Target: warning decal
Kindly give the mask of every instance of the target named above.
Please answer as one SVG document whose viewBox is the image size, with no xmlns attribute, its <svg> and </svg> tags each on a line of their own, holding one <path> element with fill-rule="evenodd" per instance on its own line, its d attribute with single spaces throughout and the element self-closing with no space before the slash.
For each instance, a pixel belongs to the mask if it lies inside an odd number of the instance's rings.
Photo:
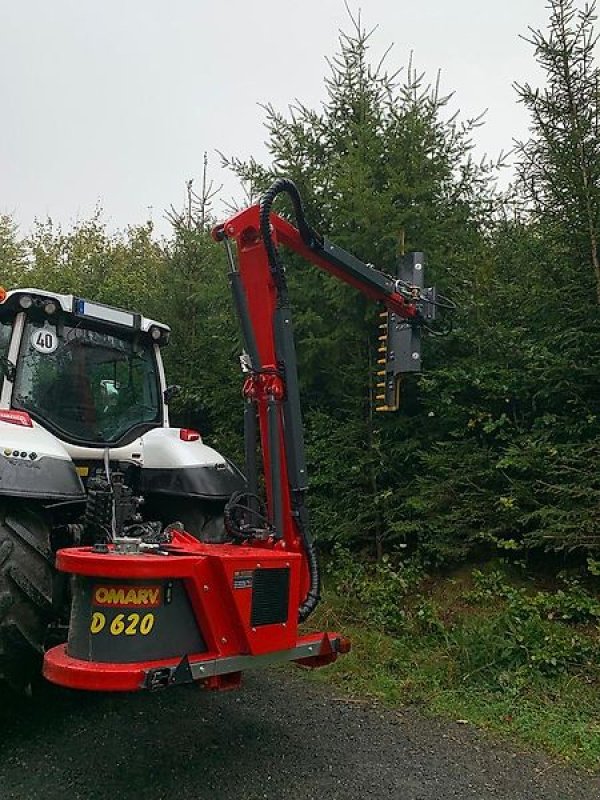
<svg viewBox="0 0 600 800">
<path fill-rule="evenodd" d="M 253 582 L 253 570 L 240 570 L 233 573 L 233 589 L 241 589 L 252 588 Z"/>
</svg>

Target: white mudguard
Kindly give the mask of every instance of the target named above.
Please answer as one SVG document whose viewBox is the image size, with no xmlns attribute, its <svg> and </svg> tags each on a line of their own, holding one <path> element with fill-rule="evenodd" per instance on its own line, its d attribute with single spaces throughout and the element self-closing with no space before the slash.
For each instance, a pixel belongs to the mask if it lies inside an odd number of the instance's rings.
<svg viewBox="0 0 600 800">
<path fill-rule="evenodd" d="M 230 497 L 233 492 L 240 490 L 244 487 L 245 481 L 242 474 L 218 452 L 204 444 L 201 439 L 194 441 L 185 441 L 180 437 L 180 428 L 156 428 L 143 435 L 143 465 L 141 483 L 142 490 L 146 492 L 207 499 L 224 500 Z"/>
<path fill-rule="evenodd" d="M 56 437 L 34 422 L 29 426 L 0 421 L 0 496 L 29 497 L 33 499 L 60 500 L 82 499 L 85 495 L 79 476 L 69 454 L 64 446 Z"/>
<path fill-rule="evenodd" d="M 142 468 L 139 488 L 143 493 L 162 494 L 220 500 L 225 500 L 235 491 L 241 490 L 245 484 L 242 474 L 217 451 L 203 443 L 201 437 L 194 441 L 185 441 L 181 436 L 179 428 L 156 428 L 149 431 L 126 446 L 110 449 L 110 460 L 135 464 Z M 75 461 L 101 461 L 104 457 L 104 448 L 81 447 L 65 443 L 67 452 Z"/>
</svg>

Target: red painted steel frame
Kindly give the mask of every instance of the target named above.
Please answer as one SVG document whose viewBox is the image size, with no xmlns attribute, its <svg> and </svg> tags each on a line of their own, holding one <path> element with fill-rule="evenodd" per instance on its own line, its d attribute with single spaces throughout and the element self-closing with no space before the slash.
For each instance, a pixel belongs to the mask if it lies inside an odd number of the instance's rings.
<svg viewBox="0 0 600 800">
<path fill-rule="evenodd" d="M 51 682 L 68 688 L 87 691 L 124 692 L 137 691 L 144 688 L 148 672 L 163 667 L 177 667 L 177 660 L 171 659 L 132 663 L 102 663 L 88 662 L 72 658 L 67 654 L 65 645 L 60 645 L 48 651 L 44 659 L 43 675 Z M 348 640 L 333 633 L 301 635 L 296 642 L 297 646 L 314 645 L 315 655 L 309 658 L 291 659 L 301 667 L 316 668 L 329 664 L 336 660 L 338 654 L 348 652 L 350 648 Z M 242 672 L 236 671 L 228 674 L 215 675 L 200 681 L 202 688 L 215 690 L 237 689 L 241 684 Z M 193 660 L 199 664 L 214 661 L 214 655 L 203 654 Z M 341 649 L 337 642 L 342 642 Z"/>
<path fill-rule="evenodd" d="M 248 378 L 244 387 L 244 394 L 255 399 L 258 411 L 262 455 L 265 475 L 270 473 L 270 454 L 267 419 L 267 400 L 270 393 L 280 401 L 285 393 L 285 385 L 279 373 L 273 327 L 273 321 L 278 302 L 277 289 L 271 273 L 267 252 L 260 234 L 260 210 L 258 205 L 254 205 L 236 214 L 212 233 L 217 240 L 221 233 L 236 242 L 239 272 L 245 292 L 248 311 L 256 342 L 262 373 Z M 329 260 L 325 254 L 316 252 L 304 243 L 298 230 L 283 218 L 273 212 L 270 216 L 274 245 L 281 244 L 294 251 L 306 260 L 355 288 L 374 301 L 383 303 L 388 309 L 405 318 L 415 317 L 416 307 L 398 293 L 386 294 L 375 285 L 369 287 Z M 302 540 L 292 509 L 286 459 L 282 458 L 279 467 L 282 504 L 283 530 L 278 532 L 283 537 L 275 546 L 289 549 L 294 552 L 302 552 Z M 306 562 L 303 558 L 300 596 L 304 598 L 309 586 L 309 577 Z M 282 418 L 279 413 L 280 452 L 285 453 Z M 269 509 L 273 507 L 271 488 L 267 480 L 267 501 Z"/>
</svg>

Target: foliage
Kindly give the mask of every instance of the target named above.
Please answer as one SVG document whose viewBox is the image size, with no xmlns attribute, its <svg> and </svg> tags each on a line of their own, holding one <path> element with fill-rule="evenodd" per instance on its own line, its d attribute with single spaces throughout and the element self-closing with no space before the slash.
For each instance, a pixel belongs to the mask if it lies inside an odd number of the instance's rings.
<svg viewBox="0 0 600 800">
<path fill-rule="evenodd" d="M 544 72 L 547 84 L 543 89 L 533 88 L 530 84 L 516 85 L 519 99 L 531 113 L 532 136 L 529 140 L 518 144 L 520 181 L 526 197 L 531 201 L 534 212 L 552 221 L 560 233 L 572 238 L 573 255 L 580 260 L 579 270 L 584 286 L 592 284 L 586 277 L 594 279 L 596 300 L 600 303 L 600 256 L 598 252 L 600 229 L 600 119 L 598 113 L 600 98 L 600 69 L 593 64 L 597 38 L 594 30 L 595 2 L 579 10 L 574 0 L 551 0 L 549 4 L 550 18 L 548 31 L 532 30 L 528 40 L 533 47 L 536 60 Z"/>
<path fill-rule="evenodd" d="M 600 768 L 600 739 L 596 725 L 600 710 L 597 683 L 600 678 L 600 602 L 582 584 L 566 579 L 557 590 L 545 589 L 522 577 L 513 579 L 501 568 L 470 569 L 431 581 L 414 562 L 359 565 L 348 553 L 339 552 L 329 564 L 326 601 L 313 625 L 342 629 L 353 639 L 353 652 L 316 676 L 353 693 L 376 695 L 393 704 L 419 703 L 427 710 L 492 728 L 511 738 L 541 746 L 588 767 Z"/>
<path fill-rule="evenodd" d="M 427 250 L 429 277 L 460 304 L 451 335 L 425 341 L 423 376 L 404 380 L 401 412 L 394 416 L 374 414 L 373 391 L 377 343 L 376 310 L 349 288 L 288 256 L 288 279 L 294 310 L 308 453 L 313 528 L 324 550 L 338 546 L 379 559 L 401 553 L 432 569 L 499 552 L 550 568 L 576 564 L 598 575 L 600 484 L 597 468 L 600 436 L 600 310 L 595 293 L 594 238 L 598 220 L 598 72 L 592 59 L 594 8 L 578 12 L 572 0 L 551 0 L 548 32 L 532 31 L 529 39 L 547 84 L 539 89 L 523 84 L 516 91 L 532 116 L 531 138 L 517 147 L 519 181 L 507 198 L 494 189 L 499 163 L 475 161 L 472 141 L 482 120 L 452 113 L 453 98 L 409 63 L 405 71 L 388 68 L 388 60 L 373 57 L 370 35 L 359 18 L 351 21 L 325 80 L 325 103 L 317 110 L 296 101 L 286 114 L 265 105 L 268 164 L 231 158 L 228 162 L 254 198 L 276 175 L 288 174 L 300 186 L 310 221 L 359 257 L 393 273 L 400 248 Z M 238 329 L 232 315 L 223 252 L 208 236 L 213 190 L 204 170 L 201 194 L 194 195 L 189 181 L 187 209 L 169 214 L 174 228 L 168 240 L 156 241 L 150 223 L 109 234 L 100 212 L 66 232 L 48 219 L 22 238 L 9 218 L 0 217 L 0 266 L 3 282 L 44 286 L 134 308 L 173 326 L 172 344 L 165 352 L 169 381 L 184 387 L 170 409 L 174 420 L 199 427 L 212 443 L 239 461 L 242 451 Z"/>
<path fill-rule="evenodd" d="M 238 356 L 240 349 L 239 338 L 232 311 L 224 255 L 221 248 L 212 240 L 206 230 L 191 229 L 180 225 L 175 228 L 174 237 L 165 250 L 165 277 L 168 284 L 168 293 L 163 315 L 172 327 L 172 345 L 165 352 L 166 369 L 172 381 L 181 385 L 183 390 L 173 406 L 181 422 L 199 429 L 208 436 L 212 444 L 238 461 L 243 450 L 241 386 Z"/>
<path fill-rule="evenodd" d="M 554 592 L 535 590 L 508 582 L 504 573 L 498 570 L 487 572 L 474 570 L 472 574 L 473 588 L 464 595 L 463 601 L 477 609 L 489 608 L 494 614 L 465 613 L 442 619 L 438 604 L 424 593 L 427 583 L 422 567 L 414 562 L 393 562 L 388 558 L 378 563 L 358 563 L 346 552 L 338 548 L 330 567 L 336 594 L 350 598 L 357 618 L 389 634 L 403 635 L 428 634 L 442 637 L 465 681 L 475 674 L 478 680 L 509 682 L 518 684 L 533 672 L 540 677 L 582 669 L 595 672 L 600 656 L 600 640 L 565 626 L 600 625 L 600 601 L 574 580 Z"/>
<path fill-rule="evenodd" d="M 452 287 L 454 296 L 465 301 L 472 291 L 470 284 L 484 266 L 485 243 L 483 234 L 494 198 L 492 165 L 473 161 L 471 137 L 480 121 L 447 114 L 452 95 L 442 95 L 438 79 L 433 85 L 410 63 L 405 73 L 388 72 L 384 61 L 371 64 L 369 32 L 356 19 L 350 32 L 341 36 L 339 53 L 331 62 L 331 71 L 325 82 L 326 100 L 319 112 L 297 102 L 286 115 L 266 105 L 267 143 L 273 160 L 269 167 L 232 158 L 230 165 L 255 193 L 278 175 L 290 175 L 300 188 L 310 221 L 359 257 L 393 273 L 399 249 L 424 247 L 428 252 L 431 279 Z M 376 312 L 361 297 L 324 274 L 301 267 L 290 258 L 289 283 L 295 310 L 301 383 L 308 422 L 309 471 L 313 476 L 311 499 L 319 537 L 327 542 L 342 541 L 361 547 L 367 544 L 379 557 L 388 549 L 421 538 L 406 530 L 405 496 L 421 467 L 418 462 L 427 416 L 417 395 L 396 421 L 377 418 L 373 411 L 373 389 L 376 358 Z M 440 355 L 430 348 L 427 368 L 435 371 Z M 456 325 L 467 326 L 471 311 L 466 307 Z M 331 497 L 340 498 L 332 509 Z"/>
<path fill-rule="evenodd" d="M 406 613 L 401 602 L 411 591 L 415 591 L 423 579 L 423 570 L 417 562 L 393 563 L 386 554 L 380 562 L 359 561 L 348 551 L 339 546 L 334 549 L 332 559 L 329 563 L 329 570 L 336 593 L 353 598 L 361 609 L 365 619 L 380 629 L 388 631 L 402 630 L 407 624 Z"/>
</svg>

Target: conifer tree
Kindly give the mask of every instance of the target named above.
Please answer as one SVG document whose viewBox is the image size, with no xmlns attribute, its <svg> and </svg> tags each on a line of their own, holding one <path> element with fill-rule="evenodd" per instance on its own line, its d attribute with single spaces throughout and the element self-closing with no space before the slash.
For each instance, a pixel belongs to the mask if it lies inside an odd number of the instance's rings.
<svg viewBox="0 0 600 800">
<path fill-rule="evenodd" d="M 552 221 L 562 234 L 570 238 L 575 261 L 582 263 L 579 278 L 586 286 L 593 286 L 596 302 L 600 303 L 600 71 L 594 62 L 594 52 L 598 38 L 594 30 L 595 2 L 578 9 L 575 0 L 549 0 L 550 19 L 547 31 L 531 29 L 527 41 L 533 46 L 535 59 L 543 72 L 546 83 L 545 88 L 534 88 L 528 83 L 516 85 L 520 100 L 531 113 L 531 138 L 517 144 L 519 177 L 534 214 Z"/>
<path fill-rule="evenodd" d="M 265 105 L 270 165 L 232 159 L 227 162 L 257 195 L 277 174 L 291 177 L 300 187 L 310 222 L 345 248 L 390 273 L 394 274 L 399 248 L 428 250 L 430 280 L 452 288 L 469 305 L 481 260 L 481 225 L 490 208 L 492 166 L 475 161 L 471 136 L 480 119 L 462 120 L 447 113 L 451 95 L 442 95 L 438 80 L 432 84 L 410 62 L 406 70 L 388 70 L 386 57 L 372 61 L 371 34 L 358 18 L 352 19 L 349 32 L 341 34 L 339 52 L 330 60 L 323 107 L 313 110 L 297 100 L 286 114 Z M 295 307 L 301 384 L 304 394 L 312 483 L 312 505 L 319 537 L 373 545 L 377 553 L 406 536 L 398 521 L 404 513 L 399 502 L 418 467 L 419 433 L 406 403 L 404 413 L 394 420 L 373 416 L 371 399 L 376 345 L 376 310 L 349 288 L 288 256 L 290 292 Z M 443 350 L 428 354 L 428 370 L 433 369 Z M 332 510 L 331 497 L 345 498 Z"/>
</svg>

